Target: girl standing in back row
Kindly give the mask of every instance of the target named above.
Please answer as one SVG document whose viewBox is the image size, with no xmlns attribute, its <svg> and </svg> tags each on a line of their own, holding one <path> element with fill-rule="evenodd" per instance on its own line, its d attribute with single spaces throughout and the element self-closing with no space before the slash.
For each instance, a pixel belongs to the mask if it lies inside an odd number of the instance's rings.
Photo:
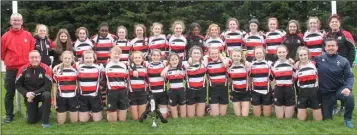
<svg viewBox="0 0 357 135">
<path fill-rule="evenodd" d="M 277 60 L 276 51 L 277 46 L 279 46 L 283 41 L 285 34 L 286 34 L 285 31 L 278 30 L 278 22 L 277 18 L 273 17 L 270 17 L 268 20 L 268 30 L 269 30 L 265 35 L 266 50 L 267 54 L 266 55 L 266 60 L 274 62 Z"/>
</svg>

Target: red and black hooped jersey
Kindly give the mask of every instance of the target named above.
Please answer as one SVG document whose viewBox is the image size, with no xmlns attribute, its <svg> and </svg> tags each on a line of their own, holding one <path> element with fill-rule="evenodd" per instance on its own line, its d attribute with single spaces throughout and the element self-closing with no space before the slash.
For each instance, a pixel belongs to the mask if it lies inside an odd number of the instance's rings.
<svg viewBox="0 0 357 135">
<path fill-rule="evenodd" d="M 169 50 L 170 52 L 174 52 L 178 54 L 181 58 L 183 61 L 185 58 L 185 48 L 187 44 L 187 42 L 186 38 L 182 35 L 178 37 L 177 37 L 173 35 L 174 36 L 171 36 L 168 43 L 169 45 Z"/>
<path fill-rule="evenodd" d="M 166 49 L 167 47 L 168 49 L 168 41 L 166 40 L 166 36 L 162 34 L 158 36 L 152 36 L 149 38 L 148 45 L 150 49 L 150 50 L 157 49 L 162 50 L 160 51 L 165 51 Z"/>
<path fill-rule="evenodd" d="M 152 93 L 164 92 L 165 85 L 165 81 L 164 78 L 161 77 L 161 73 L 165 67 L 165 64 L 162 62 L 150 62 L 147 66 L 147 73 L 150 89 Z"/>
<path fill-rule="evenodd" d="M 252 62 L 250 71 L 249 76 L 252 77 L 252 90 L 254 90 L 256 92 L 263 94 L 267 94 L 269 90 L 269 83 L 270 71 L 270 67 L 271 63 L 265 60 L 263 61 L 254 61 Z"/>
<path fill-rule="evenodd" d="M 316 32 L 310 32 L 308 31 L 304 33 L 304 35 L 303 40 L 306 46 L 306 48 L 307 46 L 310 52 L 310 56 L 312 57 L 315 57 L 321 54 L 322 52 L 323 36 L 323 35 L 320 31 Z"/>
<path fill-rule="evenodd" d="M 97 96 L 100 84 L 100 80 L 102 72 L 102 66 L 95 64 L 90 65 L 80 64 L 77 68 L 78 74 L 78 78 L 80 89 L 80 94 L 84 96 Z"/>
<path fill-rule="evenodd" d="M 248 86 L 247 84 L 247 80 L 248 74 L 246 69 L 244 65 L 242 64 L 238 65 L 233 65 L 228 69 L 227 74 L 228 72 L 228 77 L 232 79 L 231 86 L 231 90 L 236 91 L 247 91 Z"/>
<path fill-rule="evenodd" d="M 285 33 L 285 32 L 278 30 L 277 30 L 273 32 L 267 32 L 265 36 L 266 36 L 265 42 L 267 47 L 266 50 L 267 48 L 267 54 L 276 54 L 276 52 L 277 46 L 281 45 L 284 39 Z"/>
<path fill-rule="evenodd" d="M 245 32 L 243 31 L 234 31 L 236 32 L 231 31 L 227 31 L 223 33 L 224 39 L 225 37 L 225 42 L 227 47 L 226 50 L 227 50 L 226 53 L 229 54 L 230 54 L 231 50 L 235 49 L 233 48 L 242 49 L 242 47 L 244 43 L 243 37 L 244 37 Z"/>
<path fill-rule="evenodd" d="M 201 88 L 205 86 L 205 79 L 206 71 L 207 71 L 205 66 L 203 65 L 205 64 L 194 64 L 190 66 L 188 63 L 184 63 L 186 64 L 183 64 L 186 70 L 186 75 L 187 87 L 190 88 L 197 89 Z"/>
<path fill-rule="evenodd" d="M 98 34 L 91 38 L 94 42 L 94 50 L 96 54 L 97 58 L 97 63 L 106 63 L 109 57 L 109 55 L 110 51 L 113 46 L 114 41 L 116 40 L 116 36 L 112 34 L 108 34 L 107 37 L 100 37 Z"/>
<path fill-rule="evenodd" d="M 89 50 L 91 50 L 92 49 L 94 45 L 93 45 L 92 41 L 89 41 L 91 40 L 87 38 L 85 41 L 81 41 L 77 39 L 74 44 L 74 50 L 76 54 L 77 59 L 78 58 L 81 58 L 84 51 Z"/>
<path fill-rule="evenodd" d="M 147 38 L 135 38 L 130 41 L 130 45 L 132 46 L 133 51 L 140 51 L 146 55 L 148 51 Z"/>
<path fill-rule="evenodd" d="M 185 76 L 185 72 L 183 68 L 179 68 L 181 69 L 169 69 L 167 72 L 167 74 L 166 79 L 169 84 L 170 88 L 170 90 L 184 90 L 185 88 L 184 82 Z"/>
<path fill-rule="evenodd" d="M 54 80 L 54 83 L 56 83 L 58 90 L 57 94 L 61 97 L 65 97 L 67 98 L 74 97 L 76 96 L 77 86 L 77 76 L 78 74 L 76 69 L 72 67 L 68 68 L 63 68 L 59 67 L 57 70 L 57 72 L 55 72 L 53 76 Z"/>
<path fill-rule="evenodd" d="M 214 47 L 218 48 L 221 52 L 224 51 L 225 47 L 225 43 L 224 42 L 220 37 L 215 38 L 209 37 L 211 38 L 206 39 L 204 43 L 205 48 L 206 46 L 206 51 L 210 50 L 209 49 L 209 48 Z"/>
<path fill-rule="evenodd" d="M 120 47 L 121 51 L 122 49 L 122 54 L 120 56 L 120 61 L 128 61 L 130 52 L 132 49 L 132 47 L 128 40 L 124 39 L 125 40 L 117 40 L 116 42 L 116 46 Z"/>
<path fill-rule="evenodd" d="M 125 90 L 127 87 L 127 83 L 128 73 L 127 66 L 123 63 L 121 62 L 115 63 L 111 61 L 110 62 L 106 64 L 104 72 L 105 72 L 105 76 L 107 81 L 108 90 Z"/>
<path fill-rule="evenodd" d="M 275 62 L 271 68 L 272 72 L 272 74 L 275 80 L 276 80 L 276 84 L 274 84 L 278 87 L 287 86 L 291 86 L 293 85 L 293 81 L 294 71 L 293 67 L 289 62 L 288 60 L 282 61 L 279 60 Z"/>
<path fill-rule="evenodd" d="M 300 66 L 300 67 L 297 71 L 295 76 L 296 76 L 298 83 L 298 87 L 301 88 L 314 88 L 318 87 L 317 74 L 317 70 L 314 64 L 310 62 L 306 65 Z"/>
<path fill-rule="evenodd" d="M 130 92 L 137 91 L 146 91 L 147 81 L 146 83 L 147 76 L 147 72 L 145 66 L 141 66 L 143 65 L 139 66 L 134 66 L 133 68 L 129 67 L 129 86 Z M 138 77 L 134 77 L 133 75 L 134 71 L 134 68 L 138 73 Z"/>
<path fill-rule="evenodd" d="M 254 51 L 255 47 L 262 46 L 263 46 L 265 42 L 264 37 L 259 34 L 254 35 L 250 33 L 246 35 L 245 34 L 244 40 L 247 51 L 246 49 L 246 55 L 250 57 L 254 57 Z"/>
<path fill-rule="evenodd" d="M 221 85 L 226 85 L 227 82 L 226 69 L 223 62 L 220 60 L 216 61 L 212 61 L 209 57 L 207 67 L 207 72 L 209 80 L 210 86 Z"/>
</svg>

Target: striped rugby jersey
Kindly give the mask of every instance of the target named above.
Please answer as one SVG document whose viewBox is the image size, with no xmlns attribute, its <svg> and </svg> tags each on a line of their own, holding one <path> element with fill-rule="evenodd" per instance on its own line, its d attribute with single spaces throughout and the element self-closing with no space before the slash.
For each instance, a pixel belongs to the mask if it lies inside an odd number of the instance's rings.
<svg viewBox="0 0 357 135">
<path fill-rule="evenodd" d="M 322 52 L 323 36 L 323 35 L 320 31 L 316 32 L 312 32 L 306 31 L 304 34 L 303 40 L 305 44 L 305 46 L 309 49 L 310 55 L 311 57 L 315 57 L 320 55 Z"/>
<path fill-rule="evenodd" d="M 106 83 L 107 83 L 108 90 L 126 90 L 127 86 L 128 71 L 127 66 L 123 63 L 121 62 L 115 63 L 111 61 L 106 64 L 104 71 L 106 79 Z"/>
<path fill-rule="evenodd" d="M 72 67 L 68 68 L 63 68 L 59 67 L 55 73 L 53 74 L 54 82 L 56 85 L 58 89 L 58 90 L 57 94 L 61 97 L 68 98 L 74 97 L 76 96 L 77 88 L 77 76 L 78 74 L 76 69 Z"/>
</svg>

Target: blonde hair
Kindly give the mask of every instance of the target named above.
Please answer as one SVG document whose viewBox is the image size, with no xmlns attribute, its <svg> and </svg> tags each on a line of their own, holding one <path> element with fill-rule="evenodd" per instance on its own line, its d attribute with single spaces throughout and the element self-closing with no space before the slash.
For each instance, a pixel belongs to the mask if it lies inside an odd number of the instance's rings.
<svg viewBox="0 0 357 135">
<path fill-rule="evenodd" d="M 35 33 L 34 31 L 35 35 L 38 35 L 39 31 L 39 30 L 41 27 L 45 27 L 46 33 L 45 37 L 46 35 L 48 37 L 49 36 L 48 31 L 49 33 L 49 30 L 47 26 L 43 24 L 37 24 L 36 26 Z"/>
<path fill-rule="evenodd" d="M 217 50 L 219 54 L 220 52 L 220 51 L 218 47 L 210 47 L 208 50 L 208 55 L 210 55 L 211 51 L 216 50 Z"/>
<path fill-rule="evenodd" d="M 277 25 L 277 28 L 275 29 L 278 29 L 279 23 L 277 18 L 275 17 L 269 17 L 267 21 L 268 22 L 267 25 L 269 31 L 269 22 L 272 21 L 276 21 Z"/>
<path fill-rule="evenodd" d="M 69 51 L 67 50 L 63 52 L 62 53 L 60 57 L 61 62 L 63 62 L 63 58 L 65 54 L 70 54 L 72 59 L 72 63 L 74 63 L 75 56 L 74 55 L 73 51 Z M 62 66 L 62 68 L 63 68 L 63 67 Z"/>
<path fill-rule="evenodd" d="M 296 58 L 295 58 L 298 62 L 300 60 L 299 57 L 299 52 L 302 51 L 306 51 L 307 52 L 308 58 L 309 60 L 311 58 L 309 49 L 305 46 L 299 46 L 296 53 Z"/>
<path fill-rule="evenodd" d="M 310 30 L 310 26 L 309 22 L 313 19 L 315 19 L 317 21 L 318 27 L 317 29 L 319 30 L 321 25 L 321 23 L 319 19 L 317 18 L 319 17 L 312 16 L 311 18 L 310 16 L 307 22 L 307 28 L 309 32 Z"/>
<path fill-rule="evenodd" d="M 226 28 L 228 31 L 229 27 L 229 22 L 234 21 L 237 25 L 237 29 L 239 29 L 239 25 L 240 25 L 238 20 L 235 18 L 229 18 L 226 23 Z"/>
<path fill-rule="evenodd" d="M 110 50 L 110 54 L 114 52 L 118 53 L 120 56 L 122 53 L 122 51 L 119 46 L 115 46 Z"/>
<path fill-rule="evenodd" d="M 96 55 L 94 51 L 92 50 L 87 50 L 85 51 L 84 51 L 82 55 L 82 56 L 84 60 L 84 55 L 87 54 L 92 54 L 93 58 L 94 58 L 94 62 L 95 62 L 97 58 L 96 59 Z"/>
<path fill-rule="evenodd" d="M 230 56 L 232 59 L 233 53 L 240 53 L 241 54 L 241 58 L 240 62 L 244 64 L 246 60 L 242 49 L 234 48 L 231 52 Z"/>
<path fill-rule="evenodd" d="M 156 26 L 160 27 L 161 30 L 160 33 L 161 34 L 163 30 L 162 31 L 163 25 L 161 23 L 155 22 L 154 22 L 150 28 L 151 32 L 151 35 L 154 35 L 153 30 L 154 27 Z"/>
<path fill-rule="evenodd" d="M 182 27 L 183 32 L 185 29 L 185 25 L 183 21 L 179 20 L 175 21 L 174 21 L 171 26 L 171 30 L 174 34 L 174 30 L 176 26 L 177 25 L 181 25 Z"/>
<path fill-rule="evenodd" d="M 207 34 L 210 38 L 211 36 L 211 32 L 210 32 L 213 27 L 217 27 L 218 31 L 219 34 L 220 32 L 220 27 L 216 24 L 213 24 L 209 25 L 209 26 L 207 30 Z"/>
<path fill-rule="evenodd" d="M 133 62 L 134 56 L 135 55 L 139 55 L 143 58 L 141 59 L 144 59 L 144 54 L 140 51 L 137 51 L 133 52 L 130 56 L 130 61 Z"/>
<path fill-rule="evenodd" d="M 121 28 L 122 29 L 125 31 L 125 36 L 124 37 L 126 38 L 128 34 L 127 28 L 125 26 L 121 25 L 117 27 L 117 34 Z"/>
<path fill-rule="evenodd" d="M 87 39 L 89 34 L 89 33 L 87 29 L 88 28 L 82 27 L 78 27 L 80 28 L 77 28 L 75 32 L 75 35 L 78 39 L 79 32 L 80 30 L 84 30 L 87 36 Z"/>
</svg>

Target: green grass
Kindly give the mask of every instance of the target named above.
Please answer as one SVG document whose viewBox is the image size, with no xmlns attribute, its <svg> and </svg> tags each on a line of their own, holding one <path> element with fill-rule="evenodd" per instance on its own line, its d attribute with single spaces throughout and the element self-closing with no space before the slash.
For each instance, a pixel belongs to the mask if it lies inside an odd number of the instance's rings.
<svg viewBox="0 0 357 135">
<path fill-rule="evenodd" d="M 159 128 L 155 129 L 151 129 L 151 121 L 148 119 L 141 123 L 131 120 L 128 116 L 128 121 L 124 122 L 108 123 L 105 119 L 100 122 L 93 122 L 72 124 L 67 123 L 58 127 L 55 121 L 55 112 L 53 109 L 50 119 L 51 128 L 42 130 L 41 123 L 31 125 L 26 123 L 24 106 L 21 115 L 17 114 L 13 122 L 9 124 L 1 124 L 1 134 L 244 134 L 321 134 L 357 134 L 357 111 L 354 111 L 353 116 L 354 129 L 349 129 L 344 126 L 342 116 L 335 115 L 333 120 L 323 121 L 319 122 L 313 121 L 310 113 L 307 121 L 299 121 L 295 118 L 287 120 L 285 119 L 281 120 L 277 120 L 274 115 L 270 117 L 261 117 L 257 118 L 252 116 L 252 114 L 246 118 L 238 117 L 234 116 L 231 105 L 227 116 L 214 118 L 207 116 L 200 118 L 189 118 L 169 119 L 169 123 L 165 124 L 158 122 Z M 355 79 L 355 84 L 353 90 L 354 95 L 357 95 L 357 79 Z M 1 99 L 2 109 L 2 116 L 4 116 L 5 112 L 3 105 L 3 99 Z M 353 68 L 354 75 L 357 75 L 357 68 Z M 2 87 L 2 98 L 5 94 L 5 90 Z"/>
</svg>

